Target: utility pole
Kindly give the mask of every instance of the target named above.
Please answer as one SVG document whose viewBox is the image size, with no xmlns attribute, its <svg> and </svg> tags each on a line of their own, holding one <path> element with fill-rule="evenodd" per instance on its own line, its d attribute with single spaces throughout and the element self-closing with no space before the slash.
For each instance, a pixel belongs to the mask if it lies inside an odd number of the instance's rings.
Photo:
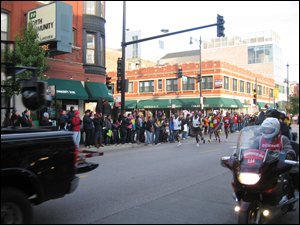
<svg viewBox="0 0 300 225">
<path fill-rule="evenodd" d="M 201 50 L 201 46 L 202 42 L 201 37 L 200 35 L 200 40 L 199 44 L 200 50 L 200 81 L 199 85 L 200 85 L 199 89 L 200 93 L 200 109 L 202 112 L 203 108 L 203 104 L 202 89 L 202 63 Z"/>
<path fill-rule="evenodd" d="M 289 94 L 289 64 L 287 63 L 286 67 L 287 65 L 287 101 L 286 105 L 288 106 L 286 106 L 287 116 L 289 113 L 289 109 L 287 108 L 289 108 L 288 104 Z"/>
</svg>

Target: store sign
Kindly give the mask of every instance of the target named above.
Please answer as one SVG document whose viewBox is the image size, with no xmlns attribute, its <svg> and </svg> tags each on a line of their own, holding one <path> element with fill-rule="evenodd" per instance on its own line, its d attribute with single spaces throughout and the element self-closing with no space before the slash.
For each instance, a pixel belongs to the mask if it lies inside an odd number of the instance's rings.
<svg viewBox="0 0 300 225">
<path fill-rule="evenodd" d="M 121 96 L 116 96 L 115 101 L 115 107 L 121 107 Z"/>
<path fill-rule="evenodd" d="M 38 40 L 41 42 L 49 41 L 51 40 L 55 40 L 56 36 L 56 4 L 50 4 L 45 6 L 37 8 L 27 12 L 28 21 L 31 21 L 38 31 Z"/>
<path fill-rule="evenodd" d="M 223 84 L 223 80 L 222 79 L 218 79 L 216 80 L 215 81 L 215 88 L 221 88 Z"/>
<path fill-rule="evenodd" d="M 59 1 L 55 1 L 55 2 L 38 7 L 27 11 L 27 23 L 31 22 L 38 31 L 38 39 L 42 48 L 44 48 L 46 52 L 50 52 L 50 56 L 68 53 L 72 53 L 73 27 L 73 6 Z"/>
<path fill-rule="evenodd" d="M 76 94 L 76 92 L 75 91 L 67 90 L 56 90 L 56 93 L 67 94 Z"/>
</svg>

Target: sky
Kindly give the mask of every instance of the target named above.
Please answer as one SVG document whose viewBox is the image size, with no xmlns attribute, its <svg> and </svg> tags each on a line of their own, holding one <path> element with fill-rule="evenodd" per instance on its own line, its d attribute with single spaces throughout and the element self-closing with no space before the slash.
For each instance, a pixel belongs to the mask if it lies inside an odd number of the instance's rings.
<svg viewBox="0 0 300 225">
<path fill-rule="evenodd" d="M 287 62 L 289 65 L 289 80 L 299 82 L 299 1 L 269 1 L 265 2 L 261 1 L 220 1 L 136 1 L 126 1 L 126 27 L 132 31 L 141 30 L 142 34 L 142 38 L 150 37 L 162 34 L 161 29 L 167 29 L 172 32 L 213 24 L 217 22 L 217 14 L 222 15 L 225 21 L 225 36 L 244 34 L 254 32 L 273 30 L 276 33 L 281 37 L 281 47 L 283 51 L 283 65 L 284 76 L 287 77 Z M 106 1 L 106 22 L 105 26 L 106 38 L 106 47 L 114 49 L 121 48 L 123 21 L 123 1 Z M 195 50 L 200 48 L 197 44 L 190 45 L 190 36 L 198 40 L 201 36 L 203 40 L 217 37 L 217 26 L 212 27 L 170 36 L 162 38 L 166 53 Z"/>
</svg>

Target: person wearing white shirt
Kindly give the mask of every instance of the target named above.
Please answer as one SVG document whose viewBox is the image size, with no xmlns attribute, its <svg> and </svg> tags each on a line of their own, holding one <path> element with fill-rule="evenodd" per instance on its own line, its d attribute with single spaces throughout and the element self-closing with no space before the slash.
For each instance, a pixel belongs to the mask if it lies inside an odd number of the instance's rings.
<svg viewBox="0 0 300 225">
<path fill-rule="evenodd" d="M 179 133 L 181 129 L 181 119 L 179 118 L 177 113 L 175 113 L 175 117 L 173 119 L 174 128 L 175 136 L 175 140 L 179 141 L 178 142 L 178 146 L 180 146 L 181 145 L 179 135 Z"/>
</svg>

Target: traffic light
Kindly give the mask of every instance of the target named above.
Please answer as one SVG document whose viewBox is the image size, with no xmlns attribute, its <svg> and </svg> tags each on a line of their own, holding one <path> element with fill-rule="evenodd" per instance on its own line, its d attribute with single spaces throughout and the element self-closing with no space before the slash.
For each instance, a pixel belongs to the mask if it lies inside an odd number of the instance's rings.
<svg viewBox="0 0 300 225">
<path fill-rule="evenodd" d="M 256 104 L 256 99 L 257 95 L 256 90 L 255 88 L 253 91 L 254 96 L 253 94 L 253 104 Z"/>
<path fill-rule="evenodd" d="M 178 78 L 182 78 L 182 68 L 178 68 L 177 77 Z"/>
<path fill-rule="evenodd" d="M 120 78 L 121 78 L 122 74 L 121 76 L 122 68 L 122 58 L 118 58 L 117 65 L 117 77 Z"/>
<path fill-rule="evenodd" d="M 111 79 L 112 78 L 106 75 L 106 85 L 109 90 L 111 90 L 112 86 L 111 88 L 111 80 L 110 82 Z"/>
<path fill-rule="evenodd" d="M 225 21 L 224 20 L 222 15 L 221 17 L 218 13 L 217 15 L 217 24 L 218 22 L 217 29 L 217 37 L 225 37 L 224 31 L 225 29 L 224 25 Z"/>
<path fill-rule="evenodd" d="M 201 83 L 202 78 L 201 80 L 201 74 L 197 74 L 197 82 Z"/>
<path fill-rule="evenodd" d="M 117 80 L 117 91 L 120 92 L 122 91 L 122 80 Z"/>
</svg>

